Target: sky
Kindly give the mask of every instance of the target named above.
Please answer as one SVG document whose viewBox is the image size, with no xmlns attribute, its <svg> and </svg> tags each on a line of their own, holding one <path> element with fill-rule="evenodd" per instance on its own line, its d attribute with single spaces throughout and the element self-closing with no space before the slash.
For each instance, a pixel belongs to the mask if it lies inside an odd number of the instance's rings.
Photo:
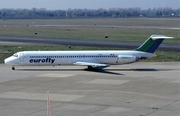
<svg viewBox="0 0 180 116">
<path fill-rule="evenodd" d="M 132 8 L 139 7 L 142 9 L 154 8 L 163 7 L 170 7 L 174 9 L 176 9 L 180 8 L 180 0 L 0 0 L 0 9 L 7 8 L 11 8 L 15 9 L 19 8 L 24 9 L 41 8 L 45 8 L 48 10 L 66 10 L 70 8 L 71 9 L 85 9 L 83 8 L 92 9 L 97 9 L 101 8 L 105 9 L 114 8 Z"/>
</svg>

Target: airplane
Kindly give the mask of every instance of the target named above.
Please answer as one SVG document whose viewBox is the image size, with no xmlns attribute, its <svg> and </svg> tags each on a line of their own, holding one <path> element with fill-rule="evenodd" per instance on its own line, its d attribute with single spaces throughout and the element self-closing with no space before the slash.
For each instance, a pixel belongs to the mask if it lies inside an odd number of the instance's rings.
<svg viewBox="0 0 180 116">
<path fill-rule="evenodd" d="M 111 50 L 91 51 L 24 51 L 18 52 L 9 57 L 4 60 L 4 63 L 12 66 L 12 70 L 15 70 L 15 66 L 53 66 L 74 65 L 87 66 L 88 69 L 92 69 L 98 67 L 103 67 L 101 68 L 107 67 L 111 65 L 117 65 L 128 64 L 136 62 L 142 59 L 146 59 L 155 56 L 155 54 L 154 53 L 159 46 L 163 41 L 165 39 L 170 39 L 175 37 L 170 37 L 162 35 L 152 35 L 140 46 L 137 48 L 133 50 Z"/>
</svg>

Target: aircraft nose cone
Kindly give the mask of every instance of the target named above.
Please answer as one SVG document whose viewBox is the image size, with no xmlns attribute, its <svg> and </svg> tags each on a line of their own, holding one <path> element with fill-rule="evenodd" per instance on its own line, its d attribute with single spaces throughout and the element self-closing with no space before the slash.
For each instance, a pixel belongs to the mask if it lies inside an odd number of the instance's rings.
<svg viewBox="0 0 180 116">
<path fill-rule="evenodd" d="M 8 58 L 4 60 L 4 63 L 7 64 L 11 64 L 11 60 L 10 62 L 9 58 Z"/>
<path fill-rule="evenodd" d="M 4 64 L 7 64 L 8 62 L 8 60 L 6 58 L 4 61 Z"/>
<path fill-rule="evenodd" d="M 6 58 L 4 61 L 5 64 L 10 65 L 14 65 L 19 64 L 18 59 L 19 58 L 13 57 L 8 57 L 10 58 Z"/>
</svg>

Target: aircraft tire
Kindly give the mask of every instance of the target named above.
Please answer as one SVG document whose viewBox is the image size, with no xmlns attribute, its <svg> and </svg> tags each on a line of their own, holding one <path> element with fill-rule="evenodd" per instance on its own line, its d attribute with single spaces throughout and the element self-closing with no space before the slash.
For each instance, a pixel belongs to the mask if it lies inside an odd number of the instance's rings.
<svg viewBox="0 0 180 116">
<path fill-rule="evenodd" d="M 88 66 L 89 71 L 90 70 L 94 68 L 92 66 Z"/>
<path fill-rule="evenodd" d="M 15 67 L 12 67 L 12 70 L 15 70 Z"/>
</svg>

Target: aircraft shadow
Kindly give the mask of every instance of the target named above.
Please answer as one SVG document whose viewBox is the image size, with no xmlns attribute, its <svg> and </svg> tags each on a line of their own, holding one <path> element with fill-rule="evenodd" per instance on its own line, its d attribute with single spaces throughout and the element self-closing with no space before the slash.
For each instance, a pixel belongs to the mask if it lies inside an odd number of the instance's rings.
<svg viewBox="0 0 180 116">
<path fill-rule="evenodd" d="M 148 68 L 144 68 L 130 69 L 100 69 L 102 68 L 95 69 L 97 68 L 93 69 L 89 69 L 85 68 L 87 69 L 15 69 L 18 71 L 85 71 L 92 72 L 101 73 L 115 75 L 125 75 L 120 73 L 114 72 L 112 71 L 138 71 L 147 72 L 162 71 L 168 71 L 172 69 L 160 69 Z"/>
<path fill-rule="evenodd" d="M 96 69 L 84 69 L 84 71 L 94 72 L 98 73 L 102 73 L 116 75 L 124 75 L 124 74 L 113 72 L 112 71 L 114 70 L 107 71 L 109 70 L 103 69 L 98 69 L 94 68 Z"/>
<path fill-rule="evenodd" d="M 91 72 L 102 73 L 116 75 L 124 75 L 122 74 L 113 72 L 102 69 L 15 69 L 18 71 L 87 71 Z"/>
</svg>

